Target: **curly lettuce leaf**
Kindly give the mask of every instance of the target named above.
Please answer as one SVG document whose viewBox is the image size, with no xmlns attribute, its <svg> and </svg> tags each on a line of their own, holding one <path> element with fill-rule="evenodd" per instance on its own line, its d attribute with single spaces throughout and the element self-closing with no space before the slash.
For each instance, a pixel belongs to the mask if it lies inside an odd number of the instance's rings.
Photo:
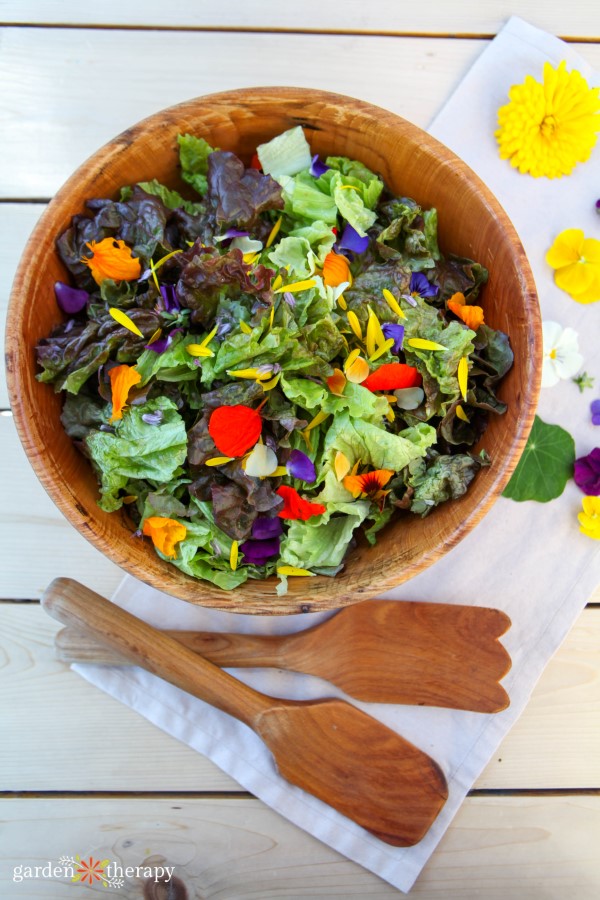
<svg viewBox="0 0 600 900">
<path fill-rule="evenodd" d="M 217 225 L 249 229 L 257 223 L 259 215 L 265 211 L 283 209 L 284 201 L 280 185 L 271 177 L 251 168 L 246 169 L 241 161 L 235 154 L 225 151 L 213 151 L 208 158 L 207 180 L 208 184 L 207 200 L 212 209 Z"/>
<path fill-rule="evenodd" d="M 304 378 L 285 377 L 281 378 L 280 387 L 289 400 L 311 413 L 311 417 L 318 411 L 336 415 L 346 410 L 352 417 L 379 424 L 389 409 L 389 405 L 386 399 L 363 387 L 359 384 L 347 383 L 341 396 L 333 395 L 327 387 Z"/>
<path fill-rule="evenodd" d="M 365 501 L 357 501 L 352 503 L 330 504 L 327 512 L 318 517 L 314 517 L 304 522 L 299 520 L 290 522 L 287 534 L 282 542 L 278 565 L 289 565 L 310 570 L 316 567 L 335 567 L 342 563 L 356 529 L 365 519 L 369 512 L 370 503 Z M 337 514 L 332 517 L 333 511 Z"/>
<path fill-rule="evenodd" d="M 407 481 L 407 485 L 415 491 L 411 494 L 410 511 L 423 517 L 429 513 L 433 508 L 443 502 L 463 496 L 471 482 L 484 463 L 483 459 L 478 459 L 466 454 L 442 455 L 427 461 L 421 460 L 417 463 Z"/>
<path fill-rule="evenodd" d="M 188 134 L 179 134 L 178 138 L 180 167 L 183 180 L 189 184 L 202 196 L 207 192 L 208 157 L 214 150 L 204 139 Z"/>
</svg>

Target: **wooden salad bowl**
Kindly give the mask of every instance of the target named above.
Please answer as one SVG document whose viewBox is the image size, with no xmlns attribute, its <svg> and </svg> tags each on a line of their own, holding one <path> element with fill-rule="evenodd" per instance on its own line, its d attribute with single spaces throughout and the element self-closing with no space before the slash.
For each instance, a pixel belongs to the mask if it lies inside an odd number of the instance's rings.
<svg viewBox="0 0 600 900">
<path fill-rule="evenodd" d="M 225 92 L 202 97 L 159 112 L 119 135 L 99 150 L 74 173 L 50 203 L 27 244 L 15 278 L 7 319 L 6 357 L 12 408 L 22 444 L 42 485 L 72 525 L 111 560 L 132 575 L 162 591 L 199 605 L 252 614 L 287 614 L 337 608 L 375 596 L 411 578 L 436 561 L 476 526 L 502 492 L 524 448 L 533 420 L 539 388 L 542 349 L 540 315 L 533 278 L 522 246 L 506 213 L 481 180 L 448 149 L 421 130 L 396 115 L 356 99 L 309 89 L 267 87 Z M 177 134 L 187 132 L 203 137 L 213 146 L 234 151 L 248 163 L 257 145 L 298 124 L 303 126 L 314 153 L 354 157 L 379 174 L 395 195 L 410 196 L 423 206 L 438 208 L 440 249 L 477 260 L 489 269 L 489 280 L 482 297 L 487 323 L 508 333 L 515 357 L 513 368 L 503 380 L 498 396 L 509 405 L 505 416 L 491 416 L 488 429 L 474 451 L 487 449 L 493 464 L 479 472 L 464 497 L 441 505 L 424 519 L 408 514 L 382 531 L 374 548 L 360 542 L 337 577 L 290 578 L 288 595 L 276 596 L 277 578 L 248 582 L 231 593 L 187 576 L 157 556 L 150 542 L 131 537 L 134 527 L 124 511 L 108 514 L 99 509 L 97 481 L 88 460 L 78 452 L 60 425 L 61 396 L 36 380 L 35 345 L 62 319 L 52 291 L 55 280 L 69 280 L 54 248 L 55 238 L 70 225 L 72 215 L 84 212 L 86 199 L 117 196 L 120 186 L 154 178 L 172 187 L 182 188 L 178 174 Z"/>
</svg>

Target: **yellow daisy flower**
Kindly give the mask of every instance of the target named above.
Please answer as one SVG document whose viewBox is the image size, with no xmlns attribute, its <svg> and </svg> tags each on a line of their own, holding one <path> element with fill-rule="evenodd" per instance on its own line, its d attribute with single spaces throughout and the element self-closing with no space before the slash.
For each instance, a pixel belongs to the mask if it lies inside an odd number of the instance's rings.
<svg viewBox="0 0 600 900">
<path fill-rule="evenodd" d="M 528 173 L 535 177 L 555 178 L 570 174 L 577 163 L 587 161 L 595 144 L 600 127 L 600 88 L 591 88 L 578 71 L 567 72 L 564 60 L 556 69 L 546 62 L 544 66 L 543 84 L 528 75 L 522 84 L 512 86 L 509 92 L 510 102 L 498 110 L 499 129 L 495 133 L 499 146 L 501 159 L 510 159 L 511 165 L 522 173 Z"/>
<path fill-rule="evenodd" d="M 600 301 L 600 239 L 586 238 L 582 229 L 567 229 L 558 234 L 546 255 L 546 262 L 555 270 L 554 279 L 557 286 L 566 292 L 576 301 L 585 304 Z"/>
</svg>

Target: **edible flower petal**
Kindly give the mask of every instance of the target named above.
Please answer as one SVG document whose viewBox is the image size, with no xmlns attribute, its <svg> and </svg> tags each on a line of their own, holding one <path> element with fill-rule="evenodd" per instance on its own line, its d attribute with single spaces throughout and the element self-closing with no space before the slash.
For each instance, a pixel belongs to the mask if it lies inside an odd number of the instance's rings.
<svg viewBox="0 0 600 900">
<path fill-rule="evenodd" d="M 352 284 L 352 277 L 346 257 L 331 250 L 326 256 L 323 263 L 322 271 L 324 284 L 333 287 L 346 283 Z"/>
<path fill-rule="evenodd" d="M 406 315 L 400 306 L 396 298 L 389 289 L 384 288 L 382 291 L 383 296 L 390 308 L 399 318 L 406 318 Z"/>
<path fill-rule="evenodd" d="M 344 374 L 339 368 L 335 368 L 333 374 L 326 379 L 327 385 L 331 393 L 337 396 L 342 396 L 347 382 L 346 376 Z"/>
<path fill-rule="evenodd" d="M 574 464 L 574 480 L 578 487 L 587 495 L 600 496 L 600 448 L 594 448 L 589 455 L 577 459 Z"/>
<path fill-rule="evenodd" d="M 287 292 L 291 293 L 295 293 L 315 287 L 317 283 L 315 279 L 308 279 L 281 286 L 273 291 L 275 294 Z"/>
<path fill-rule="evenodd" d="M 314 516 L 323 514 L 327 509 L 324 505 L 317 503 L 313 503 L 301 497 L 294 488 L 283 485 L 278 488 L 276 492 L 284 501 L 284 506 L 282 510 L 278 512 L 278 516 L 285 519 L 306 521 Z"/>
<path fill-rule="evenodd" d="M 160 287 L 160 291 L 164 304 L 165 310 L 168 314 L 180 311 L 180 304 L 176 293 L 176 289 L 175 285 L 167 284 L 162 284 Z"/>
<path fill-rule="evenodd" d="M 399 354 L 402 349 L 405 329 L 403 325 L 392 323 L 383 323 L 382 328 L 384 336 L 388 339 L 393 338 L 393 344 L 391 349 L 394 354 Z"/>
<path fill-rule="evenodd" d="M 280 230 L 282 223 L 282 217 L 280 216 L 275 223 L 272 228 L 265 244 L 265 248 L 270 248 L 278 234 Z"/>
<path fill-rule="evenodd" d="M 234 405 L 232 406 L 221 406 L 214 410 L 209 421 L 208 430 L 218 450 L 225 455 L 231 457 L 239 457 L 256 444 L 260 436 L 262 428 L 262 419 L 257 411 L 244 405 Z"/>
<path fill-rule="evenodd" d="M 275 452 L 265 444 L 257 443 L 245 461 L 243 467 L 246 474 L 251 477 L 265 477 L 273 474 L 278 466 L 278 461 Z"/>
<path fill-rule="evenodd" d="M 591 420 L 593 425 L 598 426 L 600 425 L 600 400 L 596 399 L 590 404 Z"/>
<path fill-rule="evenodd" d="M 596 134 L 600 129 L 600 107 L 599 88 L 590 88 L 578 70 L 567 72 L 565 60 L 556 68 L 546 61 L 543 71 L 543 83 L 537 81 L 529 74 L 521 84 L 511 86 L 509 93 L 510 102 L 498 110 L 499 129 L 495 132 L 501 159 L 509 159 L 512 167 L 536 177 L 555 178 L 570 174 L 576 165 L 587 160 L 596 142 Z"/>
<path fill-rule="evenodd" d="M 342 451 L 337 451 L 334 460 L 334 468 L 338 481 L 341 481 L 347 475 L 351 468 L 350 462 L 346 456 Z"/>
<path fill-rule="evenodd" d="M 554 279 L 557 286 L 578 302 L 586 304 L 600 300 L 600 241 L 593 238 L 586 238 L 582 229 L 566 229 L 558 234 L 546 255 L 546 261 L 555 270 Z"/>
<path fill-rule="evenodd" d="M 363 384 L 368 377 L 370 369 L 366 360 L 359 355 L 359 351 L 355 351 L 357 355 L 350 354 L 344 368 L 347 380 L 355 384 Z"/>
<path fill-rule="evenodd" d="M 185 539 L 187 532 L 186 526 L 175 520 L 164 517 L 149 517 L 144 522 L 142 531 L 144 535 L 151 537 L 154 545 L 164 556 L 175 559 L 176 555 L 175 544 Z"/>
<path fill-rule="evenodd" d="M 384 390 L 385 391 L 394 391 L 397 389 L 420 386 L 422 381 L 421 375 L 415 367 L 401 363 L 389 363 L 381 366 L 371 374 L 362 382 L 363 386 L 372 391 Z"/>
<path fill-rule="evenodd" d="M 593 539 L 600 540 L 600 497 L 596 496 L 585 496 L 582 500 L 583 512 L 579 513 L 578 517 L 581 533 Z"/>
<path fill-rule="evenodd" d="M 256 540 L 265 540 L 280 536 L 283 531 L 283 525 L 281 519 L 278 517 L 259 516 L 253 521 L 251 535 Z"/>
<path fill-rule="evenodd" d="M 139 279 L 141 272 L 141 266 L 139 258 L 133 258 L 131 249 L 121 240 L 108 237 L 99 242 L 91 241 L 85 245 L 91 252 L 91 257 L 82 257 L 81 262 L 87 265 L 95 282 L 99 285 L 106 279 L 118 281 Z"/>
<path fill-rule="evenodd" d="M 410 294 L 413 294 L 419 296 L 424 299 L 436 297 L 439 292 L 439 287 L 430 283 L 424 274 L 420 272 L 412 272 L 410 280 L 409 289 Z"/>
<path fill-rule="evenodd" d="M 161 424 L 163 420 L 164 416 L 163 412 L 160 408 L 152 412 L 143 413 L 141 417 L 145 423 L 153 426 L 157 426 Z"/>
<path fill-rule="evenodd" d="M 305 569 L 288 565 L 277 567 L 277 574 L 283 576 L 290 577 L 288 576 L 297 577 L 301 576 L 310 577 L 314 577 L 315 573 Z"/>
<path fill-rule="evenodd" d="M 348 322 L 352 331 L 359 340 L 362 340 L 362 331 L 359 320 L 356 314 L 351 309 L 347 313 Z"/>
<path fill-rule="evenodd" d="M 238 561 L 239 555 L 239 545 L 237 540 L 233 540 L 232 543 L 230 553 L 230 567 L 234 572 L 237 568 Z"/>
<path fill-rule="evenodd" d="M 144 337 L 143 333 L 128 315 L 119 308 L 111 307 L 109 309 L 109 313 L 114 320 L 123 327 L 124 327 L 131 332 L 140 337 Z"/>
<path fill-rule="evenodd" d="M 359 254 L 365 252 L 369 244 L 369 236 L 362 237 L 351 224 L 347 223 L 345 227 L 341 238 L 337 245 L 340 250 L 347 250 Z"/>
<path fill-rule="evenodd" d="M 464 296 L 461 292 L 457 292 L 448 299 L 447 303 L 447 307 L 468 326 L 471 330 L 476 331 L 484 323 L 484 315 L 482 307 L 474 305 L 467 304 Z"/>
<path fill-rule="evenodd" d="M 420 387 L 412 387 L 395 390 L 394 395 L 396 399 L 398 407 L 405 410 L 412 410 L 418 408 L 424 400 L 425 395 L 423 389 Z"/>
<path fill-rule="evenodd" d="M 90 296 L 87 291 L 74 288 L 67 284 L 62 282 L 56 282 L 54 286 L 55 295 L 58 306 L 64 312 L 70 315 L 76 314 L 85 308 L 89 300 Z"/>
<path fill-rule="evenodd" d="M 316 470 L 313 461 L 304 453 L 297 449 L 292 450 L 286 466 L 288 474 L 293 477 L 309 483 L 315 482 L 316 478 Z"/>
<path fill-rule="evenodd" d="M 468 379 L 469 366 L 468 365 L 468 357 L 462 357 L 458 363 L 457 372 L 457 378 L 460 391 L 463 398 L 466 402 L 467 397 Z"/>
<path fill-rule="evenodd" d="M 108 373 L 111 382 L 112 410 L 111 416 L 109 420 L 111 424 L 115 421 L 123 418 L 123 409 L 126 403 L 130 388 L 141 381 L 141 376 L 133 367 L 123 364 L 111 368 Z"/>
<path fill-rule="evenodd" d="M 542 325 L 543 345 L 542 372 L 541 387 L 551 387 L 557 384 L 559 380 L 571 378 L 580 368 L 583 363 L 583 356 L 579 353 L 578 336 L 574 329 L 568 327 L 563 329 L 561 325 L 553 321 L 544 321 Z"/>
<path fill-rule="evenodd" d="M 312 158 L 311 164 L 309 170 L 310 173 L 313 177 L 318 178 L 330 169 L 330 167 L 320 160 L 319 155 L 315 154 Z"/>
<path fill-rule="evenodd" d="M 407 345 L 415 349 L 423 350 L 442 351 L 447 351 L 449 349 L 435 341 L 419 338 L 411 338 L 407 340 Z"/>
<path fill-rule="evenodd" d="M 384 492 L 382 490 L 395 473 L 390 470 L 382 469 L 368 472 L 361 475 L 348 475 L 344 477 L 342 482 L 344 487 L 356 498 L 364 495 L 369 498 L 374 500 L 380 498 Z"/>
<path fill-rule="evenodd" d="M 280 545 L 280 541 L 279 537 L 274 537 L 270 539 L 260 540 L 249 539 L 240 544 L 239 551 L 244 555 L 244 564 L 260 566 L 265 564 L 268 559 L 279 555 Z"/>
<path fill-rule="evenodd" d="M 457 418 L 468 423 L 469 419 L 464 410 L 462 405 L 458 404 L 455 410 Z"/>
</svg>

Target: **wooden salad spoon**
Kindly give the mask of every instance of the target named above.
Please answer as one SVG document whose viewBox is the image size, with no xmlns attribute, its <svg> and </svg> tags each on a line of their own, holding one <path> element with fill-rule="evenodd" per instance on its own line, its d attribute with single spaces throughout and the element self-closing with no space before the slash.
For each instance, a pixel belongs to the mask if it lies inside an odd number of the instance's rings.
<svg viewBox="0 0 600 900">
<path fill-rule="evenodd" d="M 497 712 L 509 706 L 508 694 L 498 682 L 511 667 L 510 656 L 497 639 L 510 627 L 510 619 L 500 610 L 472 606 L 402 601 L 367 601 L 345 608 L 324 622 L 297 633 L 274 636 L 177 631 L 164 632 L 217 665 L 225 667 L 276 667 L 322 677 L 360 701 L 446 707 L 489 713 Z M 56 634 L 57 657 L 63 661 L 121 665 L 128 662 L 122 655 L 101 645 L 86 631 L 69 627 Z"/>
<path fill-rule="evenodd" d="M 69 579 L 60 578 L 52 582 L 43 595 L 42 604 L 45 610 L 60 621 L 90 631 L 98 641 L 117 650 L 128 659 L 243 722 L 260 736 L 271 752 L 281 776 L 326 803 L 387 843 L 397 846 L 411 846 L 423 837 L 447 799 L 447 786 L 443 773 L 435 761 L 379 721 L 341 700 L 296 701 L 272 698 L 247 686 L 168 635 L 161 632 L 92 591 Z"/>
</svg>

